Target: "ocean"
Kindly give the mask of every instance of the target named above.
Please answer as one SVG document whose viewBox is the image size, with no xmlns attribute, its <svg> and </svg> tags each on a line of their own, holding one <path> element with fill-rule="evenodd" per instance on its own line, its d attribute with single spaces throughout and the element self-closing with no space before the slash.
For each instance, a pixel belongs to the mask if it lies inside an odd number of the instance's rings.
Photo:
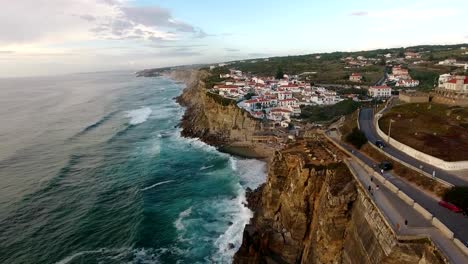
<svg viewBox="0 0 468 264">
<path fill-rule="evenodd" d="M 185 86 L 167 78 L 137 78 L 131 72 L 105 72 L 46 77 L 0 79 L 0 263 L 230 263 L 241 242 L 244 227 L 253 213 L 245 207 L 245 189 L 249 187 L 253 189 L 266 180 L 266 164 L 261 161 L 230 156 L 196 139 L 182 138 L 177 126 L 185 110 L 174 101 Z"/>
</svg>

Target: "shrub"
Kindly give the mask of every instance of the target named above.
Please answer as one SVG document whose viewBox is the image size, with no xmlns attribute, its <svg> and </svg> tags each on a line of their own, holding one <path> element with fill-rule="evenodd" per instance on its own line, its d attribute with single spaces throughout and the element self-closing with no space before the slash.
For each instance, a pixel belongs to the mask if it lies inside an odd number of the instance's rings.
<svg viewBox="0 0 468 264">
<path fill-rule="evenodd" d="M 348 134 L 345 139 L 346 139 L 346 141 L 350 143 L 358 149 L 360 149 L 363 145 L 367 143 L 367 139 L 364 133 L 357 128 L 354 128 L 351 133 Z"/>
<path fill-rule="evenodd" d="M 468 213 L 468 187 L 466 186 L 462 186 L 458 187 L 458 186 L 452 188 L 444 194 L 443 198 L 444 200 L 453 204 L 460 208 L 465 212 Z"/>
</svg>

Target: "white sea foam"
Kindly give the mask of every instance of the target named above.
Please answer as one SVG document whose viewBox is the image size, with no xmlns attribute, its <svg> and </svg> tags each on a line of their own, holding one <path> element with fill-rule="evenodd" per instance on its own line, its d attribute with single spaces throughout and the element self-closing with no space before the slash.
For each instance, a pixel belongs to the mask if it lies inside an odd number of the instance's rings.
<svg viewBox="0 0 468 264">
<path fill-rule="evenodd" d="M 214 167 L 214 165 L 210 165 L 208 166 L 202 166 L 200 169 L 200 171 L 206 170 Z"/>
<path fill-rule="evenodd" d="M 126 117 L 130 118 L 129 124 L 134 125 L 140 124 L 145 122 L 148 119 L 152 112 L 151 108 L 147 107 L 142 107 L 142 108 L 129 111 L 126 112 Z"/>
<path fill-rule="evenodd" d="M 130 248 L 110 249 L 106 248 L 103 248 L 95 250 L 83 251 L 79 252 L 67 257 L 62 260 L 57 262 L 56 264 L 66 264 L 71 262 L 77 258 L 87 255 L 93 254 L 110 255 L 108 256 L 114 255 L 118 257 L 119 255 L 124 254 L 128 252 L 132 252 Z"/>
<path fill-rule="evenodd" d="M 183 221 L 186 217 L 190 216 L 190 215 L 192 211 L 192 207 L 189 207 L 189 208 L 185 210 L 180 213 L 178 218 L 177 219 L 174 223 L 175 226 L 178 231 L 181 231 L 185 229 L 185 225 L 184 225 Z"/>
<path fill-rule="evenodd" d="M 237 171 L 237 159 L 235 157 L 231 156 L 229 159 L 230 165 L 231 165 L 231 169 L 234 171 Z"/>
<path fill-rule="evenodd" d="M 266 181 L 267 169 L 266 162 L 258 160 L 252 159 L 236 159 L 236 164 L 237 172 L 241 180 L 241 183 L 244 188 L 256 189 L 259 186 Z"/>
<path fill-rule="evenodd" d="M 166 181 L 160 182 L 144 188 L 140 190 L 143 191 L 144 191 L 152 189 L 160 185 L 166 184 L 175 181 L 173 180 L 170 180 Z"/>
<path fill-rule="evenodd" d="M 239 185 L 238 187 L 239 193 L 237 197 L 233 200 L 226 202 L 223 206 L 225 209 L 230 211 L 220 212 L 224 214 L 231 214 L 233 217 L 231 223 L 232 223 L 222 235 L 221 235 L 215 240 L 214 245 L 218 248 L 218 252 L 212 257 L 215 263 L 231 263 L 234 255 L 240 247 L 242 242 L 243 231 L 246 224 L 248 224 L 253 215 L 252 211 L 251 211 L 244 205 L 247 203 L 245 194 L 245 190 Z"/>
</svg>

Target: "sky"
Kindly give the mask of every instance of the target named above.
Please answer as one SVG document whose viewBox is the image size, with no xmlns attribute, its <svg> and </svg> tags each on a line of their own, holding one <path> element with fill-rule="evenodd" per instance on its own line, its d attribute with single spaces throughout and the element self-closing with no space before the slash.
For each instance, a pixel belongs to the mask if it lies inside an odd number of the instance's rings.
<svg viewBox="0 0 468 264">
<path fill-rule="evenodd" d="M 283 56 L 338 51 L 351 51 L 410 46 L 422 44 L 451 44 L 468 43 L 468 28 L 466 20 L 467 0 L 355 0 L 351 1 L 337 0 L 318 1 L 314 0 L 239 0 L 235 1 L 205 0 L 0 0 L 0 77 L 31 76 L 117 70 L 138 70 L 149 68 L 202 63 L 211 63 L 260 57 Z"/>
</svg>

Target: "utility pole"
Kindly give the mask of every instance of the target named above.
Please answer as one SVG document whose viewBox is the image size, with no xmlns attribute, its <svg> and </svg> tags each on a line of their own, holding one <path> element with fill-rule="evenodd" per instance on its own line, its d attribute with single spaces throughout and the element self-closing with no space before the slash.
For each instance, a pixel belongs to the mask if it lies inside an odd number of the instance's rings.
<svg viewBox="0 0 468 264">
<path fill-rule="evenodd" d="M 389 129 L 388 134 L 388 138 L 387 143 L 390 144 L 391 126 L 394 121 L 395 123 L 395 120 L 391 119 L 390 118 Z"/>
</svg>

